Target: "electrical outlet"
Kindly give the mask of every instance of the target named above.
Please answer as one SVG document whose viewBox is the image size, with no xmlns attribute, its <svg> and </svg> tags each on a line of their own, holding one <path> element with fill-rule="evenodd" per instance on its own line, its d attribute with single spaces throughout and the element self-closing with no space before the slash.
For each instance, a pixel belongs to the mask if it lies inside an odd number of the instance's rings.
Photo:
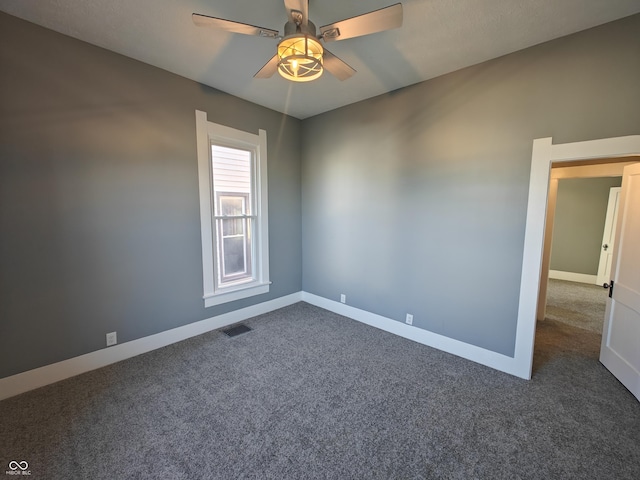
<svg viewBox="0 0 640 480">
<path fill-rule="evenodd" d="M 345 294 L 341 294 L 340 297 L 340 302 L 344 304 L 345 302 L 346 304 L 346 296 Z"/>
<path fill-rule="evenodd" d="M 106 333 L 106 344 L 107 346 L 111 346 L 117 344 L 117 334 L 116 332 Z"/>
<path fill-rule="evenodd" d="M 411 314 L 406 314 L 406 322 L 408 325 L 412 325 L 413 323 L 413 315 Z"/>
</svg>

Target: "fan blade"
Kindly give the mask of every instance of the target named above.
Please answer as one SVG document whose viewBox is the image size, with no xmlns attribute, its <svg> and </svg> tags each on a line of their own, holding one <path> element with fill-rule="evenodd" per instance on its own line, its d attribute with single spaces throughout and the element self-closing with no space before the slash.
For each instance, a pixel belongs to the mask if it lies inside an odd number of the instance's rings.
<svg viewBox="0 0 640 480">
<path fill-rule="evenodd" d="M 323 62 L 323 67 L 333 75 L 340 80 L 343 81 L 349 78 L 357 71 L 354 69 L 339 58 L 330 52 L 326 49 L 324 49 Z"/>
<path fill-rule="evenodd" d="M 277 69 L 278 61 L 278 56 L 274 55 L 254 76 L 254 78 L 263 79 L 269 78 L 273 76 Z"/>
<path fill-rule="evenodd" d="M 343 20 L 326 26 L 320 27 L 320 37 L 326 42 L 346 39 L 401 27 L 403 20 L 403 11 L 401 2 L 390 6 L 358 16 Z"/>
<path fill-rule="evenodd" d="M 196 26 L 213 27 L 224 31 L 248 35 L 252 35 L 271 38 L 276 38 L 279 36 L 279 32 L 275 30 L 265 28 L 242 23 L 194 13 L 192 15 L 193 22 Z"/>
<path fill-rule="evenodd" d="M 293 10 L 302 13 L 302 25 L 307 25 L 308 21 L 308 0 L 284 0 L 285 7 L 287 11 L 289 17 L 289 21 L 295 22 L 295 18 L 292 14 Z"/>
</svg>

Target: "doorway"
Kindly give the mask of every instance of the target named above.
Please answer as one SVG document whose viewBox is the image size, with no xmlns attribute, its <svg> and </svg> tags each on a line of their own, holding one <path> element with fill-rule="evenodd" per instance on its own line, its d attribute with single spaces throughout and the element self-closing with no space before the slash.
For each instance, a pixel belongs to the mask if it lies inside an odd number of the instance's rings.
<svg viewBox="0 0 640 480">
<path fill-rule="evenodd" d="M 626 159 L 602 159 L 588 164 L 576 166 L 552 165 L 547 206 L 547 222 L 545 230 L 545 250 L 543 254 L 543 270 L 540 285 L 534 356 L 534 371 L 558 355 L 570 353 L 574 356 L 598 360 L 606 307 L 607 291 L 596 283 L 603 248 L 601 243 L 608 219 L 610 230 L 615 221 L 608 208 L 611 189 L 620 189 L 622 169 L 630 162 Z M 607 245 L 605 255 L 613 250 Z"/>
<path fill-rule="evenodd" d="M 545 241 L 545 226 L 547 218 L 547 204 L 551 166 L 555 161 L 559 164 L 565 162 L 574 166 L 605 161 L 602 159 L 614 159 L 618 161 L 625 157 L 630 161 L 637 161 L 640 154 L 640 135 L 629 136 L 565 144 L 554 145 L 551 137 L 534 140 L 533 145 L 524 244 L 515 351 L 510 371 L 524 378 L 531 378 L 538 308 L 539 293 L 546 292 L 546 286 L 542 290 L 541 281 L 548 276 L 543 274 L 543 256 Z"/>
<path fill-rule="evenodd" d="M 600 258 L 602 231 L 605 227 L 610 187 L 618 186 L 624 167 L 637 161 L 634 157 L 597 159 L 589 161 L 559 162 L 552 162 L 549 177 L 546 217 L 536 319 L 541 322 L 545 317 L 549 277 L 565 280 L 596 284 Z M 589 190 L 599 190 L 599 198 L 593 199 L 588 196 Z M 591 210 L 601 209 L 593 215 L 601 218 L 591 218 Z M 572 231 L 572 227 L 581 231 L 577 232 Z M 584 235 L 589 236 L 588 240 L 583 239 Z M 559 189 L 563 184 L 564 190 Z M 563 191 L 570 188 L 569 192 Z"/>
<path fill-rule="evenodd" d="M 605 226 L 604 239 L 613 239 L 613 261 L 616 267 L 610 269 L 611 277 L 609 284 L 605 284 L 607 296 L 597 286 L 583 285 L 582 295 L 578 294 L 580 285 L 560 284 L 549 282 L 548 289 L 558 288 L 566 292 L 560 298 L 566 301 L 558 319 L 549 319 L 548 309 L 541 325 L 538 321 L 535 350 L 534 367 L 543 359 L 549 360 L 550 352 L 562 357 L 568 350 L 564 347 L 553 350 L 553 342 L 549 342 L 550 332 L 554 332 L 557 338 L 569 338 L 574 346 L 576 337 L 582 337 L 583 341 L 578 343 L 579 349 L 572 352 L 573 361 L 583 356 L 592 365 L 598 361 L 640 401 L 640 359 L 637 355 L 637 340 L 640 333 L 640 277 L 636 276 L 640 265 L 640 258 L 637 254 L 637 246 L 640 241 L 640 170 L 640 162 L 631 160 L 623 169 L 622 184 L 618 201 L 614 203 L 617 191 L 607 196 L 608 212 L 615 212 L 615 218 L 609 218 L 609 224 L 618 224 L 612 237 L 607 235 Z M 547 307 L 551 298 L 547 294 Z M 602 312 L 602 297 L 605 303 Z M 573 329 L 570 333 L 562 330 Z"/>
</svg>

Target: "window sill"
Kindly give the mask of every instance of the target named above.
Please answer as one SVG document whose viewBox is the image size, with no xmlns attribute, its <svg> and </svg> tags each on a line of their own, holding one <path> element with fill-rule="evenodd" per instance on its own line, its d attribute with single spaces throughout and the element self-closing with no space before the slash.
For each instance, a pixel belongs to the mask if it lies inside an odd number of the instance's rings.
<svg viewBox="0 0 640 480">
<path fill-rule="evenodd" d="M 266 283 L 255 283 L 248 285 L 229 291 L 225 291 L 218 293 L 204 296 L 205 308 L 206 308 L 222 304 L 270 292 L 269 291 L 270 282 Z"/>
</svg>

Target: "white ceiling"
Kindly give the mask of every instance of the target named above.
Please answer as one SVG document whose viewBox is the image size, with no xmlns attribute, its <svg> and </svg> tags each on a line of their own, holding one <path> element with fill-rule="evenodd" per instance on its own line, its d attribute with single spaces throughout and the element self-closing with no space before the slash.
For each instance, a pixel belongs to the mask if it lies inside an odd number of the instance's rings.
<svg viewBox="0 0 640 480">
<path fill-rule="evenodd" d="M 640 12 L 640 0 L 310 0 L 309 17 L 318 27 L 335 21 L 365 13 L 401 1 L 404 9 L 404 25 L 399 29 L 327 44 L 327 48 L 358 71 L 351 79 L 341 82 L 325 72 L 319 80 L 304 84 L 291 83 L 277 75 L 265 80 L 253 79 L 254 75 L 275 52 L 276 40 L 228 33 L 193 25 L 191 18 L 193 12 L 214 16 L 282 31 L 288 16 L 281 0 L 0 0 L 0 10 L 51 29 L 172 72 L 256 103 L 301 119 L 419 82 L 543 42 Z"/>
</svg>

